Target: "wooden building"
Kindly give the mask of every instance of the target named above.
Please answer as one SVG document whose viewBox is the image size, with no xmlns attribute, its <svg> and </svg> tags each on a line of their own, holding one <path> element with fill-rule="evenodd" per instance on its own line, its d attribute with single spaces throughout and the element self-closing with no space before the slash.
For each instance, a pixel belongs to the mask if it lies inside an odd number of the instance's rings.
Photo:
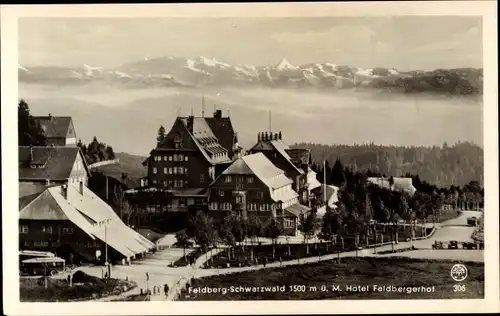
<svg viewBox="0 0 500 316">
<path fill-rule="evenodd" d="M 233 158 L 238 157 L 241 149 L 238 144 L 237 136 L 233 129 L 230 117 L 222 117 L 222 110 L 216 110 L 213 117 L 177 117 L 172 127 L 163 140 L 151 151 L 150 155 L 143 164 L 147 166 L 148 172 L 147 178 L 143 181 L 143 188 L 152 189 L 156 192 L 163 191 L 169 194 L 170 202 L 163 208 L 168 211 L 181 211 L 205 209 L 208 201 L 208 185 L 231 164 Z M 133 194 L 139 190 L 130 190 L 128 194 Z M 151 201 L 153 206 L 157 205 L 156 201 Z"/>
<path fill-rule="evenodd" d="M 71 117 L 53 116 L 50 114 L 47 116 L 33 116 L 33 118 L 41 127 L 43 131 L 46 138 L 46 142 L 48 146 L 52 145 L 57 146 L 77 146 L 77 138 L 73 122 Z"/>
<path fill-rule="evenodd" d="M 255 215 L 265 222 L 274 217 L 281 221 L 286 235 L 296 235 L 300 217 L 306 214 L 311 209 L 299 203 L 298 195 L 291 186 L 295 183 L 286 176 L 284 171 L 278 168 L 262 153 L 257 153 L 241 157 L 234 162 L 215 179 L 210 187 L 209 211 L 215 217 L 222 217 L 232 212 L 245 216 Z"/>
<path fill-rule="evenodd" d="M 281 132 L 277 133 L 272 133 L 264 132 L 258 134 L 258 139 L 257 144 L 252 147 L 249 151 L 250 154 L 259 153 L 263 154 L 277 167 L 284 171 L 286 176 L 294 181 L 293 188 L 299 195 L 299 202 L 303 204 L 309 205 L 310 196 L 313 189 L 319 187 L 320 183 L 316 179 L 315 173 L 311 170 L 310 165 L 312 164 L 310 150 L 308 149 L 292 149 L 283 141 Z"/>
<path fill-rule="evenodd" d="M 124 224 L 111 208 L 81 182 L 77 185 L 72 183 L 48 187 L 44 191 L 22 197 L 19 201 L 19 250 L 30 250 L 51 251 L 73 263 L 77 263 L 82 261 L 91 262 L 97 261 L 102 263 L 105 257 L 107 243 L 108 259 L 114 262 L 118 262 L 122 259 L 130 260 L 149 251 L 155 246 L 148 240 Z"/>
<path fill-rule="evenodd" d="M 90 173 L 81 150 L 77 147 L 55 146 L 18 146 L 19 180 L 20 183 L 28 183 L 40 185 L 66 184 L 70 183 L 77 184 L 82 182 L 87 186 Z"/>
</svg>

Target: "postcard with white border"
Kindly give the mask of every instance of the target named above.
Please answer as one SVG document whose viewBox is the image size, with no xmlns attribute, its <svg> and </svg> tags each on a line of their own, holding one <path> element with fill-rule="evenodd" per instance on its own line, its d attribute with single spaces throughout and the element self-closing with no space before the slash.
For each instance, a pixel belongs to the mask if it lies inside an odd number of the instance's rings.
<svg viewBox="0 0 500 316">
<path fill-rule="evenodd" d="M 496 3 L 492 1 L 426 1 L 418 2 L 375 2 L 77 5 L 1 6 L 3 277 L 4 313 L 10 315 L 68 315 L 342 313 L 500 312 L 499 293 L 497 47 Z"/>
</svg>

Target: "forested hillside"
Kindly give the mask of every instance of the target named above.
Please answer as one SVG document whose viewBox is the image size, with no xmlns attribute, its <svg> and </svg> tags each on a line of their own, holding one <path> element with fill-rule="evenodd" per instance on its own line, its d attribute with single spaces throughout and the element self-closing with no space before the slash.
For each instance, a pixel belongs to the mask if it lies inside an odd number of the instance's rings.
<svg viewBox="0 0 500 316">
<path fill-rule="evenodd" d="M 364 171 L 369 170 L 388 176 L 403 176 L 407 174 L 419 175 L 420 179 L 438 186 L 462 186 L 472 181 L 478 181 L 482 186 L 484 173 L 483 156 L 483 149 L 477 145 L 466 142 L 448 146 L 445 142 L 444 146 L 424 147 L 383 146 L 374 144 L 356 145 L 328 145 L 305 143 L 296 144 L 290 147 L 301 147 L 311 149 L 313 162 L 320 166 L 325 159 L 332 166 L 338 158 L 346 166 L 356 170 Z"/>
</svg>

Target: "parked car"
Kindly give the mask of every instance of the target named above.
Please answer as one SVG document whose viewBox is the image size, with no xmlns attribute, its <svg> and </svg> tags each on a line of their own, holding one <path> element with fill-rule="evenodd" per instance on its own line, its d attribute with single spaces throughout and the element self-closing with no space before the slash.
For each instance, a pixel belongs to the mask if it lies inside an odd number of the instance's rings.
<svg viewBox="0 0 500 316">
<path fill-rule="evenodd" d="M 479 247 L 478 243 L 472 242 L 464 242 L 463 245 L 463 249 L 470 249 L 468 250 L 475 249 L 479 249 Z"/>
<path fill-rule="evenodd" d="M 432 246 L 433 249 L 444 249 L 444 245 L 443 242 L 439 241 L 435 241 L 433 245 Z"/>
<path fill-rule="evenodd" d="M 477 226 L 478 224 L 478 222 L 477 217 L 473 216 L 475 217 L 471 217 L 467 218 L 467 222 L 468 226 Z"/>
<path fill-rule="evenodd" d="M 458 242 L 456 241 L 450 241 L 450 243 L 448 245 L 448 249 L 458 249 Z"/>
</svg>

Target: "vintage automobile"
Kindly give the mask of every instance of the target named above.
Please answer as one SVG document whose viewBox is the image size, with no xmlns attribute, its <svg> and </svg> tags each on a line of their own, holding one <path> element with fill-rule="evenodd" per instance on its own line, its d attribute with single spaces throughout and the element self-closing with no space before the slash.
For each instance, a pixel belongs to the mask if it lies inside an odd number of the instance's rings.
<svg viewBox="0 0 500 316">
<path fill-rule="evenodd" d="M 458 242 L 456 241 L 450 241 L 450 243 L 448 245 L 448 249 L 458 249 Z"/>
<path fill-rule="evenodd" d="M 433 249 L 444 249 L 444 245 L 443 242 L 439 241 L 435 241 L 433 245 L 432 246 Z"/>
<path fill-rule="evenodd" d="M 475 249 L 479 249 L 479 244 L 475 242 L 464 242 L 463 245 L 463 249 L 470 249 L 468 250 Z"/>
<path fill-rule="evenodd" d="M 477 217 L 474 216 L 472 217 L 467 218 L 467 225 L 470 226 L 476 226 L 478 225 L 478 221 Z"/>
</svg>

